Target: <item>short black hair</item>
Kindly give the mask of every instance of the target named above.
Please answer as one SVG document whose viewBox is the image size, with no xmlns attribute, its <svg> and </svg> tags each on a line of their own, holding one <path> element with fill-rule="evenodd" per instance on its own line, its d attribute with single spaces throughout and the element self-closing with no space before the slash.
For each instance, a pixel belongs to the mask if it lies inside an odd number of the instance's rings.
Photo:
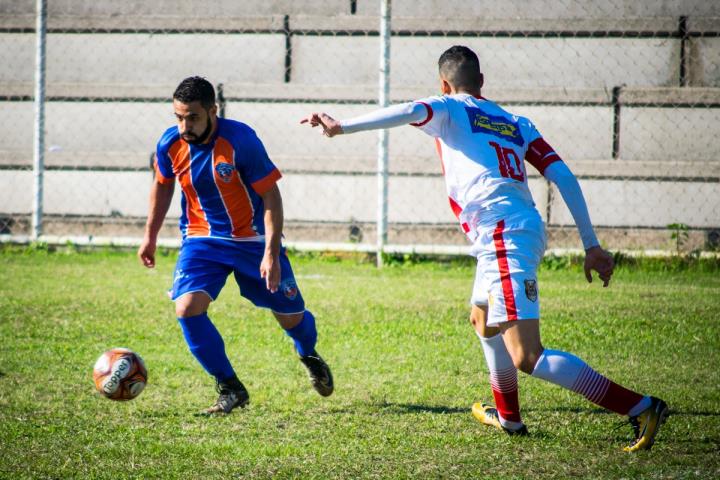
<svg viewBox="0 0 720 480">
<path fill-rule="evenodd" d="M 463 89 L 470 90 L 479 88 L 481 85 L 481 76 L 480 63 L 476 54 L 468 47 L 456 45 L 446 50 L 440 57 L 438 62 L 439 72 L 451 85 L 457 89 Z"/>
<path fill-rule="evenodd" d="M 215 91 L 213 86 L 209 81 L 202 77 L 197 76 L 193 76 L 184 79 L 177 87 L 173 95 L 173 99 L 181 102 L 185 104 L 189 104 L 195 101 L 199 101 L 204 108 L 209 109 L 215 105 Z"/>
</svg>

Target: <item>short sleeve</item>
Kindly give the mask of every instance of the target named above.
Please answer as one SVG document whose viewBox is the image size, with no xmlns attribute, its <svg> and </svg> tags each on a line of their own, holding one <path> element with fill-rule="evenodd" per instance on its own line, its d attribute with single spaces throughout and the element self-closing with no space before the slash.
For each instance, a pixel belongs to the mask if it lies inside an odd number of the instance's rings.
<svg viewBox="0 0 720 480">
<path fill-rule="evenodd" d="M 270 159 L 262 142 L 252 130 L 248 128 L 248 132 L 242 136 L 238 145 L 236 145 L 237 150 L 237 154 L 235 158 L 236 168 L 240 171 L 256 193 L 261 195 L 271 189 L 282 176 L 280 172 Z"/>
<path fill-rule="evenodd" d="M 434 96 L 414 101 L 414 103 L 423 105 L 426 109 L 427 115 L 424 120 L 411 124 L 431 136 L 436 137 L 440 137 L 448 117 L 448 110 L 446 102 L 440 97 Z"/>
<path fill-rule="evenodd" d="M 154 169 L 157 181 L 162 184 L 170 184 L 174 182 L 175 176 L 173 169 L 171 155 L 171 149 L 181 142 L 177 138 L 177 128 L 174 127 L 167 130 L 158 142 L 156 149 L 154 161 Z"/>
</svg>

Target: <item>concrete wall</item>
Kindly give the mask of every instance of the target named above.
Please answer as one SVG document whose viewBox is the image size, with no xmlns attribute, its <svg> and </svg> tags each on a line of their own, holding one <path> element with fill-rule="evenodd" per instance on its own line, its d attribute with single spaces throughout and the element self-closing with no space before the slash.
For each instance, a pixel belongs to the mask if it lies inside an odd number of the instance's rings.
<svg viewBox="0 0 720 480">
<path fill-rule="evenodd" d="M 48 15 L 53 16 L 72 16 L 77 17 L 100 16 L 161 16 L 190 19 L 199 16 L 223 18 L 274 15 L 279 14 L 299 14 L 334 15 L 351 13 L 349 0 L 304 0 L 300 2 L 289 0 L 214 0 L 200 4 L 195 0 L 155 0 L 151 2 L 143 0 L 125 0 L 121 2 L 114 0 L 50 0 L 48 4 Z M 0 0 L 0 14 L 9 14 L 18 15 L 35 13 L 35 0 Z"/>
<path fill-rule="evenodd" d="M 718 227 L 720 207 L 720 183 L 628 180 L 581 180 L 595 225 L 609 227 L 663 227 L 668 224 L 679 222 L 695 227 Z M 147 203 L 151 172 L 47 171 L 45 175 L 45 213 L 52 214 L 131 217 L 143 217 L 147 212 Z M 376 217 L 376 177 L 368 175 L 297 173 L 288 175 L 279 183 L 284 196 L 286 218 L 291 221 L 341 222 L 374 222 Z M 389 221 L 437 224 L 451 224 L 456 221 L 449 208 L 442 177 L 392 177 L 389 183 Z M 0 171 L 0 186 L 4 199 L 1 214 L 29 214 L 32 206 L 31 171 Z M 572 225 L 572 220 L 560 196 L 555 191 L 551 205 L 550 224 Z M 541 178 L 531 177 L 530 185 L 539 211 L 544 215 L 547 210 L 547 185 Z M 180 213 L 177 195 L 168 217 L 177 217 Z"/>
<path fill-rule="evenodd" d="M 636 181 L 607 180 L 582 180 L 581 185 L 587 201 L 594 225 L 625 227 L 664 227 L 673 223 L 682 223 L 695 227 L 717 228 L 720 223 L 720 183 Z M 572 217 L 557 193 L 552 203 L 550 223 L 554 224 L 573 225 Z"/>
<path fill-rule="evenodd" d="M 417 17 L 430 18 L 459 16 L 501 19 L 505 18 L 560 19 L 614 18 L 619 19 L 631 17 L 655 17 L 689 15 L 706 16 L 720 16 L 720 5 L 716 2 L 704 0 L 665 1 L 643 0 L 575 0 L 571 1 L 537 0 L 531 2 L 524 0 L 508 0 L 501 2 L 490 0 L 392 0 L 393 15 L 400 17 Z M 358 0 L 358 14 L 376 15 L 380 8 L 380 0 Z"/>
<path fill-rule="evenodd" d="M 665 1 L 645 0 L 610 0 L 606 1 L 582 0 L 564 1 L 542 0 L 530 2 L 523 0 L 508 0 L 501 2 L 490 0 L 393 0 L 393 15 L 400 17 L 421 17 L 430 19 L 438 17 L 466 16 L 490 18 L 559 18 L 564 19 L 654 17 L 687 15 L 706 16 L 720 16 L 720 6 L 715 2 L 704 0 Z M 300 2 L 289 0 L 215 0 L 203 3 L 201 9 L 196 0 L 157 0 L 150 2 L 139 0 L 128 0 L 121 2 L 110 0 L 53 0 L 48 3 L 49 15 L 80 16 L 115 16 L 128 15 L 145 16 L 150 15 L 192 18 L 200 14 L 213 17 L 240 17 L 285 14 L 336 15 L 349 14 L 351 1 L 347 0 L 304 0 Z M 0 14 L 32 14 L 34 10 L 34 0 L 0 0 Z M 379 15 L 380 0 L 357 0 L 357 15 Z"/>
<path fill-rule="evenodd" d="M 690 73 L 691 77 L 691 84 L 695 86 L 706 85 L 704 86 L 720 87 L 720 38 L 699 38 L 692 41 L 689 50 L 689 54 L 692 60 Z"/>
<path fill-rule="evenodd" d="M 108 86 L 105 96 L 113 96 L 113 85 L 172 86 L 187 76 L 200 73 L 218 83 L 282 83 L 284 78 L 285 39 L 283 35 L 273 34 L 233 35 L 200 34 L 188 35 L 111 34 L 49 34 L 47 45 L 47 80 L 49 84 L 102 84 Z M 0 83 L 32 82 L 34 73 L 34 34 L 0 34 L 0 59 L 7 68 L 0 70 Z M 259 57 L 270 61 L 258 62 Z"/>
<path fill-rule="evenodd" d="M 174 122 L 170 103 L 120 102 L 49 102 L 46 111 L 46 142 L 48 150 L 47 165 L 143 167 L 160 134 Z M 370 132 L 329 140 L 299 124 L 300 119 L 312 111 L 326 111 L 341 119 L 371 111 L 372 106 L 322 103 L 278 103 L 232 102 L 227 107 L 227 117 L 240 119 L 256 129 L 273 158 L 282 158 L 288 168 L 301 170 L 374 172 L 376 134 Z M 701 161 L 718 166 L 718 139 L 720 135 L 720 108 L 629 107 L 622 107 L 620 121 L 620 159 L 662 162 Z M 611 107 L 538 106 L 518 105 L 507 108 L 511 112 L 531 118 L 543 135 L 568 162 L 578 162 L 609 159 L 612 155 L 613 115 Z M 0 102 L 0 107 L 9 121 L 0 131 L 0 164 L 31 164 L 33 108 L 31 102 Z M 414 128 L 392 130 L 390 138 L 391 171 L 438 173 L 433 140 Z M 622 176 L 622 171 L 610 172 Z"/>
<path fill-rule="evenodd" d="M 350 1 L 211 1 L 197 18 L 197 1 L 130 2 L 57 0 L 49 3 L 48 67 L 47 146 L 45 185 L 46 214 L 138 218 L 146 214 L 150 173 L 145 170 L 158 136 L 174 122 L 169 98 L 179 79 L 198 73 L 225 87 L 228 117 L 245 121 L 258 132 L 272 158 L 286 174 L 281 183 L 288 222 L 374 223 L 377 209 L 376 150 L 377 133 L 366 133 L 329 140 L 297 123 L 310 111 L 327 111 L 342 119 L 374 108 L 356 102 L 376 100 L 379 37 L 346 35 L 347 31 L 377 31 L 379 0 L 357 0 L 357 15 L 350 15 Z M 695 0 L 680 2 L 629 1 L 523 2 L 394 0 L 394 29 L 424 32 L 443 29 L 497 31 L 517 29 L 531 32 L 624 30 L 670 34 L 677 31 L 679 15 L 687 15 L 692 36 L 685 45 L 687 87 L 681 84 L 681 40 L 677 38 L 596 38 L 543 36 L 393 36 L 391 52 L 391 96 L 395 102 L 437 93 L 436 58 L 451 44 L 465 44 L 478 51 L 486 77 L 485 95 L 497 100 L 513 113 L 529 117 L 581 179 L 595 224 L 608 227 L 661 227 L 678 221 L 699 228 L 720 227 L 720 39 L 720 3 Z M 0 215 L 31 213 L 32 173 L 15 168 L 32 163 L 34 33 L 13 33 L 33 26 L 34 1 L 0 0 L 0 191 Z M 389 221 L 444 227 L 457 223 L 449 208 L 432 139 L 413 128 L 399 128 L 390 133 Z M 534 173 L 529 182 L 541 213 L 548 212 L 548 184 Z M 573 223 L 556 191 L 549 206 L 551 225 Z M 619 149 L 613 158 L 615 110 L 611 102 L 613 87 L 622 86 L 619 111 Z M 286 83 L 286 36 L 283 30 L 283 14 L 293 27 L 290 80 Z M 146 33 L 161 28 L 208 30 L 201 33 Z M 319 31 L 336 30 L 340 35 L 318 35 Z M 93 167 L 136 171 L 92 171 Z M 170 215 L 178 216 L 178 195 Z M 223 28 L 244 30 L 224 35 Z M 131 33 L 135 25 L 145 33 Z"/>
</svg>

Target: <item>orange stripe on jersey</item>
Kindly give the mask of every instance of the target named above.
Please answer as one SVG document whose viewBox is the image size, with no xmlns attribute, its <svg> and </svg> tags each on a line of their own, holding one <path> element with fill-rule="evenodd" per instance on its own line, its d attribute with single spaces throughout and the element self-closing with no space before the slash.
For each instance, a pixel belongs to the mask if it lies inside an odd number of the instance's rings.
<svg viewBox="0 0 720 480">
<path fill-rule="evenodd" d="M 272 188 L 275 184 L 282 176 L 279 170 L 276 168 L 265 177 L 251 184 L 252 188 L 260 195 L 262 195 Z"/>
<path fill-rule="evenodd" d="M 186 203 L 186 214 L 188 219 L 187 236 L 204 236 L 209 235 L 210 229 L 196 191 L 192 183 L 190 167 L 190 152 L 189 145 L 181 139 L 173 144 L 169 149 L 169 153 L 173 166 L 173 170 L 176 175 L 185 195 Z"/>
<path fill-rule="evenodd" d="M 253 214 L 253 207 L 247 190 L 234 165 L 234 150 L 231 144 L 224 138 L 218 136 L 213 152 L 213 171 L 214 179 L 232 226 L 232 237 L 253 237 L 258 235 L 252 228 Z M 217 168 L 224 163 L 233 167 L 227 169 Z M 221 171 L 226 171 L 227 175 L 221 175 Z"/>
</svg>

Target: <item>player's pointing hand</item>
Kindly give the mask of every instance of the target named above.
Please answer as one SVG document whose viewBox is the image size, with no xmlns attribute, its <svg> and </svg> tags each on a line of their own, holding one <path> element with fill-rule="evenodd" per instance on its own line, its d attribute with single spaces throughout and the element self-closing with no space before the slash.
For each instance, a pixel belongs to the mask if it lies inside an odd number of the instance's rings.
<svg viewBox="0 0 720 480">
<path fill-rule="evenodd" d="M 324 113 L 313 113 L 300 121 L 301 124 L 309 123 L 311 127 L 322 126 L 324 135 L 330 137 L 337 135 L 344 133 L 343 132 L 340 122 Z"/>
</svg>

